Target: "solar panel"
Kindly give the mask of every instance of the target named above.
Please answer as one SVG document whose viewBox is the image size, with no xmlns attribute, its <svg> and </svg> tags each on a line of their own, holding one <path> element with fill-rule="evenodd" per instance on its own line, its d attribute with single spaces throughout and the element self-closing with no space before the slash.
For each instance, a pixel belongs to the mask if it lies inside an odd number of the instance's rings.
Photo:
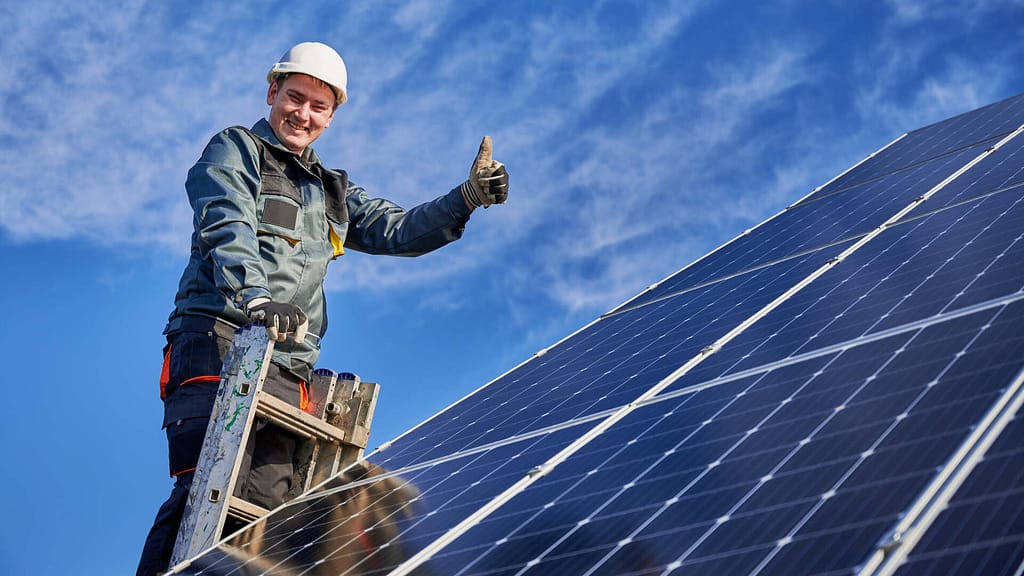
<svg viewBox="0 0 1024 576">
<path fill-rule="evenodd" d="M 972 574 L 980 576 L 990 574 L 1019 574 L 1023 544 L 1020 537 L 1024 530 L 1024 480 L 1019 462 L 1024 456 L 1024 417 L 1018 414 L 988 451 L 964 484 L 938 516 L 896 574 L 900 576 L 915 574 Z"/>
<path fill-rule="evenodd" d="M 1024 94 L 906 134 L 775 216 L 577 331 L 370 455 L 368 461 L 280 509 L 174 572 L 180 574 L 1015 574 L 1024 572 L 1024 415 L 1024 190 Z"/>
<path fill-rule="evenodd" d="M 830 194 L 849 187 L 857 183 L 876 178 L 880 175 L 905 169 L 964 148 L 982 143 L 991 143 L 1015 131 L 1020 125 L 1020 120 L 1024 113 L 1024 94 L 1022 94 L 913 131 L 896 140 L 884 149 L 844 173 L 817 191 L 809 199 Z"/>
</svg>

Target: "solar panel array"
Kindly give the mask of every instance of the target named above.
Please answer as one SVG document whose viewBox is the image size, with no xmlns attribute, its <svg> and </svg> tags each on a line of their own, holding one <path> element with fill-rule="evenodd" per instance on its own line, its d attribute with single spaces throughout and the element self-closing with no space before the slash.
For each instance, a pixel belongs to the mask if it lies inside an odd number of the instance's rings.
<svg viewBox="0 0 1024 576">
<path fill-rule="evenodd" d="M 776 215 L 528 360 L 371 455 L 369 461 L 279 510 L 175 572 L 181 574 L 429 574 L 462 575 L 549 574 L 1021 574 L 1024 570 L 1024 344 L 1024 124 L 1023 94 L 908 133 Z"/>
</svg>

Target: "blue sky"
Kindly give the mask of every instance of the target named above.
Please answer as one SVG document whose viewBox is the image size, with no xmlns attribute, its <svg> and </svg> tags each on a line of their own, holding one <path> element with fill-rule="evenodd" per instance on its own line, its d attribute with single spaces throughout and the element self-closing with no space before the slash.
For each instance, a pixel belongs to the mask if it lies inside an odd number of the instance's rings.
<svg viewBox="0 0 1024 576">
<path fill-rule="evenodd" d="M 143 538 L 170 486 L 157 389 L 163 326 L 187 255 L 191 218 L 182 187 L 185 174 L 213 133 L 233 124 L 250 125 L 265 114 L 265 71 L 291 44 L 314 39 L 334 45 L 349 65 L 349 99 L 315 147 L 328 165 L 342 168 L 372 193 L 410 206 L 444 193 L 464 180 L 482 134 L 489 134 L 513 181 L 508 205 L 475 212 L 462 241 L 417 260 L 347 254 L 332 265 L 327 282 L 331 326 L 320 363 L 383 384 L 370 447 L 387 441 L 587 323 L 603 312 L 778 211 L 896 137 L 915 128 L 1024 91 L 1024 4 L 1021 0 L 694 2 L 646 1 L 481 2 L 453 1 L 173 3 L 45 0 L 0 5 L 0 299 L 4 364 L 0 433 L 7 443 L 0 475 L 0 574 L 132 574 Z"/>
</svg>

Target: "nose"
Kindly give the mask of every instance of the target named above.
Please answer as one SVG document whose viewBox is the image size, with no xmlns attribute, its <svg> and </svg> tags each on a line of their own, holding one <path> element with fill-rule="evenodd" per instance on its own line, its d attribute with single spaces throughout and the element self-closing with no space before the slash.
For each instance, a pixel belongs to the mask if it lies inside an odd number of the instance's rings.
<svg viewBox="0 0 1024 576">
<path fill-rule="evenodd" d="M 304 103 L 298 107 L 294 110 L 294 114 L 303 121 L 308 119 L 310 115 L 311 109 L 309 103 Z"/>
</svg>

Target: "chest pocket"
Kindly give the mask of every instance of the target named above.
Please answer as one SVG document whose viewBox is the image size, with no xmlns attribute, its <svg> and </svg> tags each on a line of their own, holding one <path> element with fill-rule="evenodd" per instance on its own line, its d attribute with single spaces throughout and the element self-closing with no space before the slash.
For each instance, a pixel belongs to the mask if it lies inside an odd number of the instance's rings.
<svg viewBox="0 0 1024 576">
<path fill-rule="evenodd" d="M 270 234 L 283 237 L 293 244 L 298 242 L 302 236 L 302 220 L 301 215 L 303 204 L 299 191 L 292 182 L 285 178 L 261 174 L 262 182 L 261 192 L 258 203 L 259 215 L 258 234 Z"/>
</svg>

